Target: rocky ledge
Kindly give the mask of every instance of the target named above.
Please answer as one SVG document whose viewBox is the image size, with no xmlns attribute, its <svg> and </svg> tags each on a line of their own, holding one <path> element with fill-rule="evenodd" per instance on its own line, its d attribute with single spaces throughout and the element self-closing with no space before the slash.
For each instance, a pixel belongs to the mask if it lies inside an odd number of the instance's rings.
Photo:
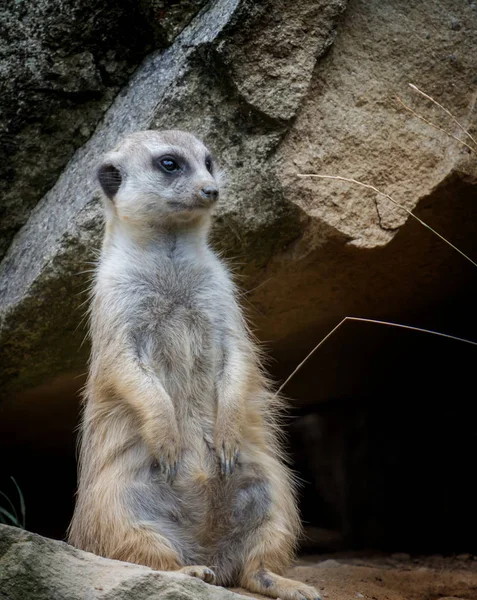
<svg viewBox="0 0 477 600">
<path fill-rule="evenodd" d="M 242 590 L 230 591 L 181 574 L 154 571 L 146 567 L 103 558 L 76 549 L 63 542 L 55 541 L 12 527 L 0 526 L 0 600 L 140 600 L 144 599 L 153 600 L 246 600 Z M 308 557 L 289 570 L 288 576 L 312 585 L 319 589 L 324 600 L 366 599 L 371 600 L 471 600 L 477 598 L 477 557 L 468 554 L 450 558 L 435 556 L 422 559 L 405 554 L 395 554 L 391 556 L 367 556 Z M 249 597 L 261 597 L 245 593 Z"/>
</svg>

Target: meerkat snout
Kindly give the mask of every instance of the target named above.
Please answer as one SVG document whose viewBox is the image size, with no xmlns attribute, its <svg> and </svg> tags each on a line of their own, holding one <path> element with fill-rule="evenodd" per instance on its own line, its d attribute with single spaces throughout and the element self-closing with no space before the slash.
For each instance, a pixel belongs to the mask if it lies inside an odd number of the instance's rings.
<svg viewBox="0 0 477 600">
<path fill-rule="evenodd" d="M 186 132 L 172 130 L 170 131 L 148 131 L 138 132 L 125 138 L 117 148 L 105 156 L 96 174 L 107 204 L 114 205 L 114 210 L 108 211 L 108 218 L 126 220 L 130 223 L 153 225 L 154 223 L 189 220 L 209 212 L 218 201 L 220 178 L 209 150 L 198 138 Z"/>
<path fill-rule="evenodd" d="M 208 187 L 203 187 L 200 192 L 201 196 L 205 199 L 211 202 L 215 202 L 218 198 L 218 190 L 216 187 L 210 186 L 206 186 Z"/>
</svg>

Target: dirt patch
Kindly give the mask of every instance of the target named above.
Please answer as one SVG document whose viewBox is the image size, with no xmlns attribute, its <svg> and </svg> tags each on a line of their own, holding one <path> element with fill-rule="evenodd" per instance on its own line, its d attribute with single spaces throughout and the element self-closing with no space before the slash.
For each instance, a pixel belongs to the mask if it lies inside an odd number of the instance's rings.
<svg viewBox="0 0 477 600">
<path fill-rule="evenodd" d="M 433 556 L 429 557 L 411 557 L 406 554 L 397 554 L 389 556 L 358 556 L 354 555 L 312 556 L 304 558 L 294 567 L 287 572 L 287 576 L 316 587 L 324 600 L 477 600 L 477 557 L 470 555 L 463 555 L 456 557 Z M 255 598 L 265 598 L 262 596 L 249 594 L 241 590 L 233 590 Z"/>
</svg>

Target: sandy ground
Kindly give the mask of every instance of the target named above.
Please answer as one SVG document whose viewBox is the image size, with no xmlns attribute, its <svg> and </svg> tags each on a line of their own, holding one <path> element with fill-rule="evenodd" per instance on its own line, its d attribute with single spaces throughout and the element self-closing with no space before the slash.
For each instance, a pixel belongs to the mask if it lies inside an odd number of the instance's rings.
<svg viewBox="0 0 477 600">
<path fill-rule="evenodd" d="M 288 571 L 287 576 L 316 587 L 324 600 L 477 600 L 477 556 L 465 555 L 454 557 L 431 556 L 427 557 L 412 557 L 406 554 L 394 554 L 390 556 L 374 555 L 354 555 L 313 556 L 302 558 L 293 568 Z M 242 590 L 235 590 L 255 598 L 264 598 L 263 596 L 247 594 Z"/>
</svg>

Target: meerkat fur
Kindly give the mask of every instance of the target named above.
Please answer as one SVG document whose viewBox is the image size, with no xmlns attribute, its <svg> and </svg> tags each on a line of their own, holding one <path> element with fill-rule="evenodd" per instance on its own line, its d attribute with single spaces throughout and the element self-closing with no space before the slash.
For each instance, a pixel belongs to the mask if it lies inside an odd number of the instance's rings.
<svg viewBox="0 0 477 600">
<path fill-rule="evenodd" d="M 111 558 L 146 565 L 155 569 L 180 571 L 218 585 L 237 586 L 283 600 L 315 600 L 320 597 L 314 588 L 280 576 L 292 560 L 300 530 L 293 478 L 284 461 L 277 432 L 277 402 L 261 367 L 259 353 L 242 314 L 229 270 L 208 245 L 207 238 L 221 177 L 205 145 L 191 134 L 175 130 L 136 132 L 103 158 L 98 175 L 106 217 L 105 235 L 93 283 L 90 313 L 91 358 L 80 430 L 79 479 L 76 505 L 69 531 L 69 542 L 78 548 Z"/>
</svg>

